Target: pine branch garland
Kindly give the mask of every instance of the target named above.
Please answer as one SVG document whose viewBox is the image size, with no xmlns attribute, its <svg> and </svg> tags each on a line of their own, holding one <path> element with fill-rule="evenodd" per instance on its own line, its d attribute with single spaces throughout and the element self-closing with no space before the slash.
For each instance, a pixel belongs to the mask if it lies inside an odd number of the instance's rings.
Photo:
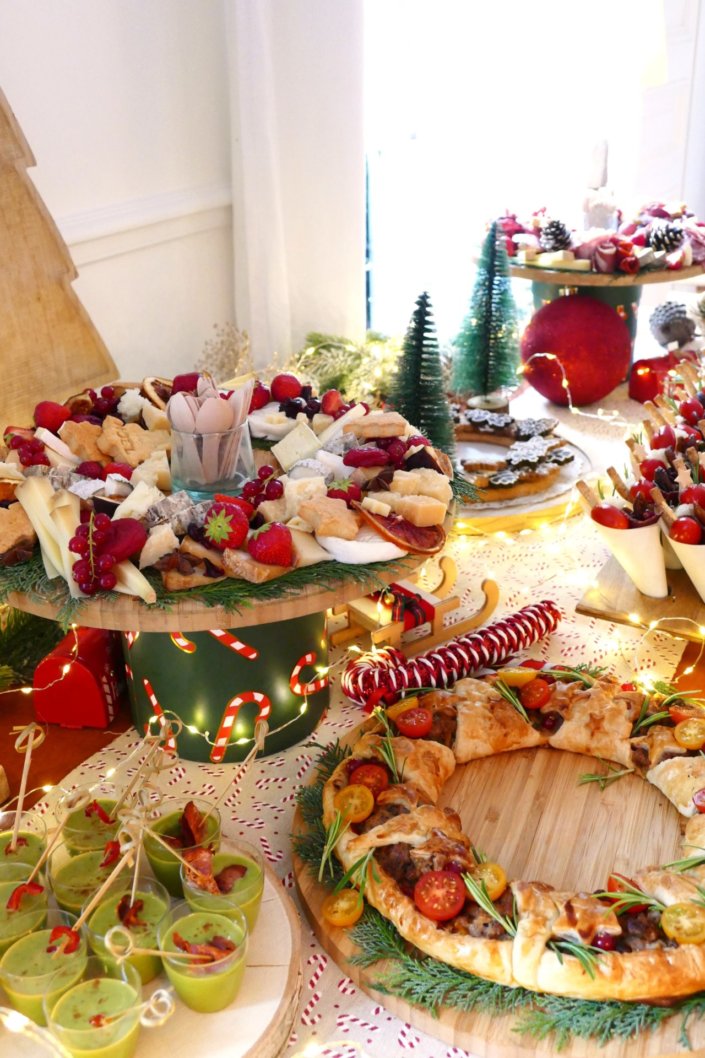
<svg viewBox="0 0 705 1058">
<path fill-rule="evenodd" d="M 9 607 L 0 617 L 0 690 L 5 690 L 15 686 L 32 683 L 35 668 L 44 657 L 54 648 L 63 637 L 62 629 L 53 621 L 45 619 Z"/>
<path fill-rule="evenodd" d="M 517 313 L 511 289 L 508 259 L 502 235 L 494 221 L 485 239 L 478 267 L 469 312 L 454 343 L 453 390 L 460 395 L 488 395 L 502 388 L 516 384 L 519 361 Z"/>
<path fill-rule="evenodd" d="M 389 404 L 412 424 L 437 447 L 452 457 L 454 453 L 454 430 L 448 400 L 443 387 L 441 358 L 436 335 L 430 298 L 425 292 L 419 296 L 404 340 L 402 353 L 389 397 Z"/>
</svg>

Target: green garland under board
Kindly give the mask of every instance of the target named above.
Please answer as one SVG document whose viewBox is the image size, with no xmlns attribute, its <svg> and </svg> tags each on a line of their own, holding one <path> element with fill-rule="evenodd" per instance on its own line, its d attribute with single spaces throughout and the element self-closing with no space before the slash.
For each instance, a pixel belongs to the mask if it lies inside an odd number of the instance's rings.
<svg viewBox="0 0 705 1058">
<path fill-rule="evenodd" d="M 630 1039 L 642 1033 L 655 1031 L 670 1017 L 681 1016 L 679 1043 L 685 1050 L 691 1047 L 687 1032 L 688 1021 L 705 1016 L 705 993 L 699 993 L 670 1007 L 634 1002 L 580 1000 L 501 985 L 462 971 L 411 949 L 392 923 L 368 905 L 359 922 L 349 933 L 360 949 L 351 962 L 366 968 L 384 959 L 393 965 L 370 984 L 379 992 L 396 996 L 425 1009 L 436 1016 L 442 1006 L 494 1015 L 516 1015 L 514 1031 L 537 1040 L 551 1039 L 556 1051 L 564 1049 L 573 1038 L 590 1039 L 602 1045 L 613 1039 Z M 336 742 L 322 751 L 316 762 L 316 780 L 299 791 L 297 803 L 308 831 L 293 836 L 294 852 L 313 875 L 317 877 L 326 837 L 323 821 L 323 784 L 350 751 Z M 333 887 L 343 875 L 337 861 L 332 875 L 326 872 L 323 883 Z"/>
<path fill-rule="evenodd" d="M 31 685 L 36 665 L 63 639 L 63 630 L 53 621 L 45 619 L 8 607 L 0 616 L 0 691 L 8 690 L 14 687 Z"/>
</svg>

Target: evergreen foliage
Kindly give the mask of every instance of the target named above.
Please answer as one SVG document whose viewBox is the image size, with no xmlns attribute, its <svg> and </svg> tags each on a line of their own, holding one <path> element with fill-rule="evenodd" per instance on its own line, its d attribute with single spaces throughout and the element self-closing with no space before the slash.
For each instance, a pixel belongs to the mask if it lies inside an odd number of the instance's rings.
<svg viewBox="0 0 705 1058">
<path fill-rule="evenodd" d="M 454 453 L 454 436 L 449 404 L 443 385 L 441 357 L 436 335 L 430 298 L 425 291 L 418 298 L 404 341 L 398 368 L 389 397 L 389 404 L 412 424 L 437 447 L 452 457 Z"/>
<path fill-rule="evenodd" d="M 453 391 L 463 396 L 491 394 L 502 387 L 516 385 L 519 356 L 517 313 L 511 289 L 508 258 L 502 235 L 494 221 L 485 239 L 482 249 L 469 311 L 459 334 L 454 341 Z"/>
</svg>

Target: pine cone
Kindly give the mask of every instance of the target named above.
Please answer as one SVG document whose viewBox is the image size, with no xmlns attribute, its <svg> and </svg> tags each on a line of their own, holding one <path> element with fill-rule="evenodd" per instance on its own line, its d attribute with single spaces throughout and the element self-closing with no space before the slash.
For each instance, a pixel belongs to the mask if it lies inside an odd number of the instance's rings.
<svg viewBox="0 0 705 1058">
<path fill-rule="evenodd" d="M 660 223 L 651 225 L 648 237 L 648 244 L 655 250 L 663 250 L 670 252 L 678 248 L 683 241 L 684 235 L 681 225 L 669 223 Z"/>
<path fill-rule="evenodd" d="M 693 338 L 695 331 L 695 323 L 688 316 L 685 304 L 667 301 L 655 309 L 649 319 L 649 326 L 654 337 L 661 346 L 666 347 L 673 342 L 677 342 L 680 348 L 685 345 Z"/>
<path fill-rule="evenodd" d="M 564 249 L 570 246 L 571 240 L 571 233 L 567 226 L 560 220 L 550 220 L 542 228 L 539 240 L 541 248 L 545 251 L 556 251 Z"/>
</svg>

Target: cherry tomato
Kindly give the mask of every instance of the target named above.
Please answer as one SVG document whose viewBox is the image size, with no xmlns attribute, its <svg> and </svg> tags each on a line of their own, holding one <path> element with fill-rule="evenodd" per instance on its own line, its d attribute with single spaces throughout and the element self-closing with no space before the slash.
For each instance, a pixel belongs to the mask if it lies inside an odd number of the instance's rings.
<svg viewBox="0 0 705 1058">
<path fill-rule="evenodd" d="M 695 792 L 692 797 L 693 803 L 698 813 L 705 813 L 705 788 L 702 788 Z"/>
<path fill-rule="evenodd" d="M 339 928 L 346 928 L 355 924 L 361 917 L 364 905 L 362 896 L 356 889 L 345 888 L 337 892 L 329 893 L 325 898 L 322 905 L 322 914 L 328 923 Z"/>
<path fill-rule="evenodd" d="M 613 872 L 609 877 L 607 885 L 607 891 L 611 893 L 619 894 L 627 889 L 638 890 L 635 882 L 626 876 L 617 872 Z M 647 910 L 648 906 L 646 903 L 642 905 L 635 905 L 626 911 L 627 914 L 636 914 Z"/>
<path fill-rule="evenodd" d="M 655 458 L 649 458 L 641 462 L 640 467 L 640 471 L 644 479 L 653 482 L 656 471 L 660 468 L 664 467 L 663 461 Z"/>
<path fill-rule="evenodd" d="M 654 433 L 650 443 L 652 449 L 663 449 L 676 446 L 676 435 L 674 429 L 669 425 L 664 425 Z"/>
<path fill-rule="evenodd" d="M 699 420 L 705 417 L 705 410 L 700 402 L 697 398 L 691 397 L 680 402 L 678 409 L 680 414 L 686 422 L 693 426 L 697 424 Z"/>
<path fill-rule="evenodd" d="M 650 503 L 651 500 L 651 491 L 653 487 L 653 482 L 643 479 L 630 486 L 629 495 L 632 502 L 639 496 Z"/>
<path fill-rule="evenodd" d="M 680 493 L 680 503 L 697 504 L 705 508 L 705 484 L 695 484 L 682 489 Z"/>
<path fill-rule="evenodd" d="M 502 867 L 496 863 L 487 861 L 479 864 L 474 867 L 471 872 L 474 878 L 479 882 L 484 882 L 489 897 L 493 902 L 499 898 L 504 892 L 507 886 L 507 879 L 506 874 Z"/>
<path fill-rule="evenodd" d="M 688 516 L 684 516 L 675 519 L 669 530 L 669 537 L 678 542 L 686 544 L 697 544 L 701 543 L 702 537 L 702 529 L 699 522 L 694 518 Z"/>
<path fill-rule="evenodd" d="M 637 690 L 637 685 L 632 682 L 628 682 L 620 685 L 621 691 L 628 692 L 633 692 Z"/>
<path fill-rule="evenodd" d="M 674 940 L 679 944 L 702 944 L 705 940 L 705 907 L 689 902 L 680 902 L 668 906 L 662 913 L 660 923 L 662 929 L 668 938 Z"/>
<path fill-rule="evenodd" d="M 382 765 L 373 763 L 366 763 L 358 766 L 351 771 L 349 778 L 350 785 L 361 785 L 366 787 L 372 792 L 373 796 L 376 800 L 380 793 L 389 786 L 389 777 L 386 769 Z"/>
<path fill-rule="evenodd" d="M 546 662 L 535 659 L 526 659 L 519 663 L 521 667 L 533 669 L 538 671 L 544 668 L 546 664 Z"/>
<path fill-rule="evenodd" d="M 467 892 L 461 876 L 453 871 L 428 871 L 420 877 L 415 886 L 413 895 L 416 906 L 421 913 L 434 921 L 447 921 L 459 914 L 465 903 Z"/>
<path fill-rule="evenodd" d="M 369 817 L 374 809 L 374 797 L 371 790 L 367 786 L 359 784 L 351 784 L 335 793 L 334 806 L 341 814 L 344 820 L 350 823 L 360 823 Z"/>
<path fill-rule="evenodd" d="M 541 708 L 551 699 L 551 686 L 546 680 L 539 676 L 520 690 L 519 695 L 520 700 L 525 709 L 530 710 L 536 710 Z"/>
<path fill-rule="evenodd" d="M 601 502 L 591 509 L 590 515 L 593 520 L 603 526 L 616 529 L 629 529 L 629 519 L 621 509 L 607 502 Z"/>
<path fill-rule="evenodd" d="M 676 725 L 690 719 L 705 716 L 705 711 L 694 706 L 676 702 L 667 707 L 672 720 Z"/>
<path fill-rule="evenodd" d="M 427 736 L 431 730 L 433 722 L 433 716 L 430 710 L 423 707 L 418 707 L 406 710 L 397 716 L 394 722 L 397 729 L 401 735 L 410 738 L 423 738 Z"/>
<path fill-rule="evenodd" d="M 705 718 L 696 717 L 692 717 L 677 724 L 673 732 L 675 740 L 684 748 L 691 750 L 700 750 L 705 744 Z"/>
<path fill-rule="evenodd" d="M 519 667 L 510 667 L 503 669 L 497 671 L 497 677 L 503 681 L 507 686 L 514 687 L 522 687 L 534 680 L 537 675 L 537 670 L 524 666 Z"/>
</svg>

